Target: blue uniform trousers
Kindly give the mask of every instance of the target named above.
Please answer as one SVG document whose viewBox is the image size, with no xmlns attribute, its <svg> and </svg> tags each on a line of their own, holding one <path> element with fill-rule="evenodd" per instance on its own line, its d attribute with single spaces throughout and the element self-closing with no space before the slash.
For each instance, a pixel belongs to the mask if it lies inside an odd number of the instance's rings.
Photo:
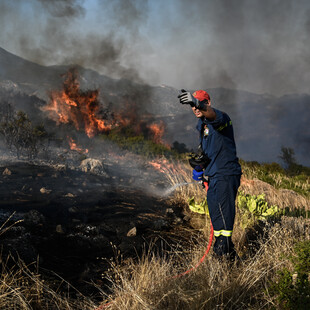
<svg viewBox="0 0 310 310">
<path fill-rule="evenodd" d="M 209 186 L 207 194 L 207 200 L 209 212 L 214 230 L 214 234 L 216 238 L 214 246 L 214 253 L 219 256 L 228 255 L 234 256 L 235 254 L 234 246 L 231 240 L 235 216 L 235 201 L 239 185 L 240 185 L 240 175 L 233 175 L 229 176 L 221 175 L 209 178 Z"/>
</svg>

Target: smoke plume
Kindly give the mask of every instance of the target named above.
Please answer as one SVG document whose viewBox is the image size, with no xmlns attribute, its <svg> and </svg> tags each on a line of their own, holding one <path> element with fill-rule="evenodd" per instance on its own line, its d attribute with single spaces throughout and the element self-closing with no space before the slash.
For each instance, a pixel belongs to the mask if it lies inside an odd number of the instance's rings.
<svg viewBox="0 0 310 310">
<path fill-rule="evenodd" d="M 1 4 L 1 12 L 0 25 L 3 30 L 0 39 L 0 46 L 14 53 L 40 64 L 78 64 L 115 77 L 124 77 L 150 83 L 163 83 L 180 88 L 192 89 L 221 87 L 241 89 L 257 93 L 270 93 L 276 95 L 282 95 L 288 93 L 309 93 L 308 83 L 310 76 L 309 36 L 310 32 L 310 2 L 306 0 L 273 0 L 251 1 L 240 0 L 232 1 L 227 0 L 211 1 L 198 0 L 192 1 L 184 0 L 167 2 L 163 0 L 155 1 L 130 0 L 104 1 L 60 0 L 51 1 L 43 0 L 15 1 L 3 0 Z"/>
<path fill-rule="evenodd" d="M 40 0 L 29 0 L 28 4 L 33 13 L 27 12 L 27 6 L 22 1 L 18 0 L 13 4 L 5 0 L 2 4 L 1 14 L 4 18 L 1 24 L 5 30 L 3 42 L 13 37 L 15 42 L 13 48 L 18 50 L 22 57 L 43 65 L 56 64 L 75 64 L 94 69 L 104 74 L 119 78 L 121 77 L 141 81 L 138 71 L 134 67 L 129 65 L 134 53 L 130 46 L 138 45 L 139 35 L 139 24 L 144 21 L 137 6 L 143 9 L 143 1 L 127 1 L 99 2 L 97 21 L 100 21 L 100 12 L 104 17 L 111 16 L 108 21 L 95 25 L 99 27 L 104 27 L 101 31 L 92 29 L 86 26 L 89 22 L 84 5 L 84 1 L 76 0 L 58 0 L 54 1 Z M 25 10 L 35 21 L 36 26 L 23 15 Z M 16 21 L 15 25 L 8 24 L 8 18 Z"/>
</svg>

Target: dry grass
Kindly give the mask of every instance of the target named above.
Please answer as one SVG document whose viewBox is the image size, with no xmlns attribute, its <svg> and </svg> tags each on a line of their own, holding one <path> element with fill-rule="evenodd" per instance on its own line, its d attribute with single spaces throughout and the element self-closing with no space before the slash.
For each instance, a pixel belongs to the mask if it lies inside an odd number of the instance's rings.
<svg viewBox="0 0 310 310">
<path fill-rule="evenodd" d="M 44 282 L 34 266 L 27 266 L 20 260 L 16 261 L 14 268 L 9 267 L 7 261 L 1 261 L 2 269 L 0 287 L 0 309 L 86 309 L 150 310 L 241 309 L 264 309 L 271 308 L 280 309 L 274 296 L 270 296 L 268 288 L 277 278 L 277 272 L 283 268 L 292 268 L 290 261 L 286 258 L 293 253 L 293 247 L 297 242 L 310 239 L 310 219 L 282 217 L 279 223 L 265 226 L 260 233 L 256 235 L 256 243 L 252 246 L 246 243 L 248 231 L 243 230 L 239 225 L 238 211 L 236 221 L 233 238 L 239 253 L 246 251 L 242 261 L 232 265 L 225 262 L 220 262 L 209 254 L 203 263 L 196 269 L 185 276 L 178 278 L 173 277 L 196 265 L 201 258 L 205 250 L 209 228 L 203 216 L 198 216 L 204 227 L 199 231 L 193 229 L 186 244 L 182 238 L 182 247 L 171 246 L 180 250 L 159 255 L 150 247 L 139 260 L 128 259 L 120 262 L 116 261 L 111 265 L 111 270 L 106 276 L 110 283 L 111 294 L 107 295 L 102 290 L 102 297 L 105 301 L 98 309 L 90 299 L 80 295 L 78 299 L 73 299 L 60 293 Z M 174 194 L 171 198 L 171 203 L 184 207 L 189 197 L 194 196 L 198 200 L 203 200 L 206 194 L 204 189 L 196 184 L 191 184 L 187 186 L 177 186 L 182 183 L 191 182 L 191 169 L 181 163 L 173 165 L 165 161 L 161 167 L 169 179 Z M 251 180 L 243 179 L 241 189 L 250 194 L 258 194 L 265 193 L 268 201 L 279 206 L 310 206 L 305 198 L 283 190 L 276 190 L 269 185 L 258 180 Z M 183 232 L 179 230 L 180 238 Z"/>
<path fill-rule="evenodd" d="M 300 208 L 304 208 L 306 210 L 310 210 L 310 200 L 292 190 L 284 189 L 277 189 L 271 185 L 256 178 L 248 178 L 246 177 L 249 173 L 242 176 L 240 190 L 246 194 L 256 195 L 264 193 L 267 202 L 272 205 L 276 205 L 281 208 L 290 208 L 291 210 Z M 203 200 L 206 196 L 205 190 L 201 186 L 197 186 L 197 183 L 192 183 L 192 170 L 189 165 L 180 163 L 174 164 L 163 161 L 162 165 L 162 169 L 166 174 L 168 179 L 175 191 L 171 201 L 175 204 L 186 204 L 189 197 L 194 197 L 198 200 Z M 190 183 L 192 184 L 177 187 L 177 185 L 184 183 Z M 310 185 L 305 183 L 299 186 L 307 187 Z M 277 175 L 278 179 L 279 175 Z"/>
<path fill-rule="evenodd" d="M 14 261 L 14 265 L 12 266 L 13 257 L 8 257 L 5 261 L 1 260 L 0 293 L 0 309 L 20 309 L 24 310 L 41 309 L 55 309 L 68 310 L 79 309 L 83 310 L 90 309 L 94 309 L 94 303 L 87 298 L 76 292 L 80 297 L 72 299 L 68 296 L 63 296 L 57 289 L 53 289 L 43 280 L 38 272 L 32 271 L 37 267 L 33 264 L 27 265 L 21 260 Z M 67 283 L 66 284 L 71 292 L 75 290 Z"/>
<path fill-rule="evenodd" d="M 165 258 L 155 256 L 150 252 L 142 257 L 139 262 L 127 261 L 125 265 L 115 268 L 115 274 L 110 279 L 114 295 L 105 309 L 174 309 L 265 309 L 273 305 L 276 306 L 274 298 L 268 295 L 268 288 L 275 279 L 278 271 L 284 267 L 290 268 L 290 262 L 282 257 L 288 257 L 292 252 L 293 247 L 298 240 L 310 239 L 310 220 L 287 218 L 283 217 L 281 223 L 268 228 L 268 237 L 259 240 L 259 247 L 254 255 L 246 259 L 239 264 L 231 265 L 217 261 L 212 256 L 208 256 L 204 263 L 188 275 L 174 280 L 172 276 L 190 268 L 198 262 L 202 256 L 205 244 L 198 244 L 189 255 Z"/>
<path fill-rule="evenodd" d="M 243 175 L 248 179 L 254 180 L 256 179 L 267 180 L 277 188 L 283 188 L 292 190 L 296 192 L 302 193 L 304 197 L 310 198 L 310 177 L 304 174 L 297 175 L 291 176 L 285 173 L 285 171 L 281 172 L 280 171 L 276 172 L 274 169 L 273 164 L 254 165 L 254 166 L 249 163 L 242 162 L 242 167 Z"/>
<path fill-rule="evenodd" d="M 51 286 L 44 281 L 39 273 L 38 265 L 34 263 L 27 265 L 20 259 L 9 255 L 4 259 L 0 252 L 0 264 L 1 268 L 0 281 L 0 309 L 17 310 L 48 309 L 73 310 L 73 309 L 80 310 L 94 309 L 94 303 L 89 299 L 85 297 L 76 290 L 68 283 L 59 277 L 58 285 L 58 289 L 52 289 Z M 16 222 L 9 226 L 7 225 L 9 221 L 14 214 L 0 227 L 0 235 L 4 233 L 13 226 L 19 223 L 20 221 Z M 67 287 L 68 296 L 64 296 L 60 291 L 60 287 L 64 285 Z M 69 291 L 74 292 L 75 298 L 70 298 Z"/>
<path fill-rule="evenodd" d="M 161 170 L 165 175 L 171 185 L 171 188 L 167 190 L 171 195 L 170 199 L 173 204 L 182 204 L 187 203 L 188 198 L 193 197 L 198 200 L 204 200 L 206 196 L 206 191 L 202 186 L 198 186 L 197 182 L 193 181 L 192 176 L 192 169 L 187 163 L 177 162 L 172 163 L 164 159 L 160 164 Z"/>
<path fill-rule="evenodd" d="M 289 259 L 283 259 L 293 253 L 293 248 L 296 242 L 310 239 L 310 219 L 282 217 L 279 223 L 265 226 L 259 233 L 253 230 L 256 239 L 254 245 L 246 244 L 248 230 L 243 230 L 239 224 L 238 211 L 236 221 L 233 238 L 239 253 L 243 253 L 246 247 L 247 254 L 243 256 L 243 260 L 237 264 L 231 265 L 226 262 L 219 262 L 209 254 L 203 264 L 186 276 L 174 279 L 174 276 L 195 266 L 204 253 L 207 241 L 200 236 L 197 240 L 189 240 L 187 245 L 183 249 L 183 254 L 173 253 L 165 257 L 154 256 L 151 251 L 146 254 L 137 262 L 132 260 L 114 267 L 114 273 L 109 277 L 113 293 L 104 309 L 157 309 L 173 310 L 180 309 L 264 309 L 272 307 L 279 309 L 274 296 L 270 296 L 268 289 L 272 282 L 276 281 L 278 271 L 285 267 L 292 268 Z M 197 200 L 205 198 L 205 190 L 197 185 L 181 186 L 176 185 L 191 181 L 191 170 L 182 164 L 174 165 L 165 162 L 164 170 L 175 190 L 174 195 L 171 199 L 172 203 L 184 206 L 190 196 L 194 196 Z M 271 186 L 258 180 L 251 181 L 243 179 L 241 189 L 250 194 L 258 194 L 265 193 L 268 201 L 279 206 L 305 207 L 309 204 L 305 198 L 289 191 L 276 190 Z M 208 232 L 208 224 L 204 229 L 206 236 Z M 203 216 L 198 216 L 204 223 Z"/>
</svg>

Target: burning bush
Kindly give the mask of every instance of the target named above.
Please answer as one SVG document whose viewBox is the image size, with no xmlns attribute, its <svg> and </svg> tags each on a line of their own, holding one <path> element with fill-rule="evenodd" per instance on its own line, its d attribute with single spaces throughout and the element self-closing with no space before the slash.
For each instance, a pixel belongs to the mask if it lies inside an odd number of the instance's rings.
<svg viewBox="0 0 310 310">
<path fill-rule="evenodd" d="M 91 138 L 100 132 L 110 130 L 112 125 L 107 123 L 107 121 L 98 117 L 100 110 L 98 96 L 100 91 L 96 90 L 92 90 L 84 91 L 80 89 L 80 85 L 78 79 L 78 74 L 75 69 L 71 69 L 64 75 L 65 79 L 63 85 L 63 89 L 60 91 L 52 91 L 50 95 L 50 103 L 42 109 L 49 112 L 49 116 L 58 124 L 63 123 L 67 124 L 72 123 L 77 130 L 84 130 L 87 135 Z"/>
<path fill-rule="evenodd" d="M 160 121 L 155 122 L 153 116 L 144 114 L 139 111 L 138 103 L 132 99 L 129 95 L 121 98 L 121 103 L 117 109 L 111 102 L 108 107 L 104 107 L 99 100 L 99 89 L 85 91 L 80 88 L 79 77 L 76 69 L 70 69 L 67 73 L 63 75 L 64 79 L 63 86 L 61 90 L 52 91 L 50 95 L 50 102 L 42 110 L 48 113 L 49 117 L 56 122 L 57 125 L 64 124 L 73 125 L 77 131 L 84 132 L 90 139 L 99 134 L 105 134 L 122 146 L 126 145 L 125 149 L 133 149 L 126 146 L 134 144 L 134 149 L 136 149 L 136 142 L 141 145 L 151 144 L 151 149 L 158 145 L 156 148 L 161 149 L 160 153 L 162 153 L 170 147 L 162 141 L 165 128 L 164 122 Z M 138 141 L 130 141 L 126 144 L 123 140 L 123 137 Z M 152 141 L 152 143 L 145 143 L 146 139 Z M 149 153 L 152 150 L 145 150 Z M 120 135 L 120 137 L 115 136 Z"/>
</svg>

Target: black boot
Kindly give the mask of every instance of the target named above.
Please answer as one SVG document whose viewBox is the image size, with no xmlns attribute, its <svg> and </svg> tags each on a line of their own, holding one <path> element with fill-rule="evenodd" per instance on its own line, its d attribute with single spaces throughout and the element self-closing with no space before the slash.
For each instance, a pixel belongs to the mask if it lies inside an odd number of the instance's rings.
<svg viewBox="0 0 310 310">
<path fill-rule="evenodd" d="M 220 235 L 222 236 L 217 237 L 213 248 L 214 253 L 216 258 L 220 259 L 220 260 L 224 259 L 228 259 L 229 261 L 234 262 L 238 257 L 237 253 L 236 253 L 234 245 L 231 239 L 231 237 L 227 237 Z"/>
</svg>

